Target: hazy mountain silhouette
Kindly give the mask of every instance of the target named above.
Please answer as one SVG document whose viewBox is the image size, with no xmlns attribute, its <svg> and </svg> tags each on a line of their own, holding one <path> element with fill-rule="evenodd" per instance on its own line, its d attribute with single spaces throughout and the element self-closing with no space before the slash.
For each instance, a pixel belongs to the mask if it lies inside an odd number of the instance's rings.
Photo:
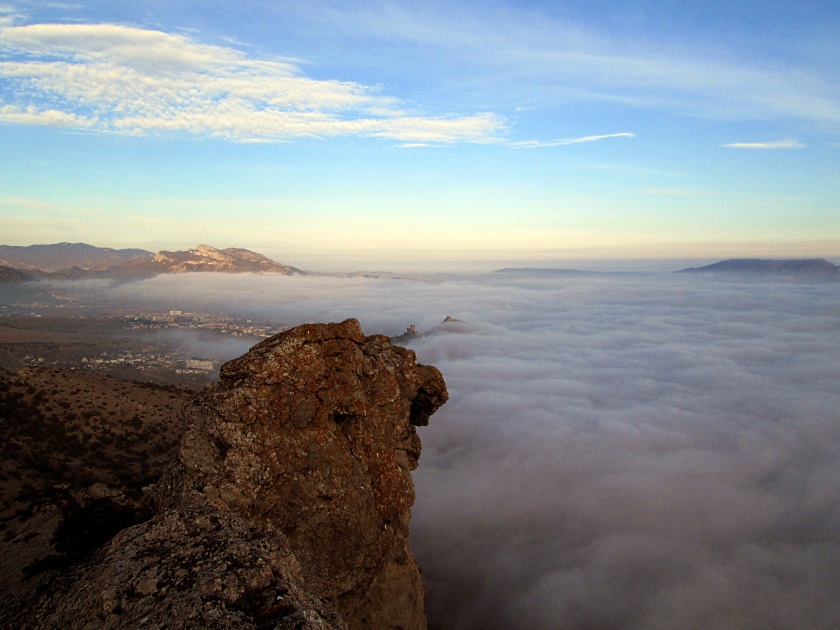
<svg viewBox="0 0 840 630">
<path fill-rule="evenodd" d="M 766 259 L 728 259 L 716 263 L 697 268 L 680 269 L 680 273 L 728 273 L 756 275 L 777 275 L 792 276 L 840 281 L 840 267 L 824 259 L 784 259 L 780 260 Z"/>
<path fill-rule="evenodd" d="M 98 247 L 83 243 L 71 243 L 64 242 L 55 244 L 39 244 L 27 246 L 18 246 L 0 245 L 0 264 L 18 269 L 37 270 L 53 272 L 70 268 L 93 269 L 114 266 L 137 257 L 152 256 L 151 252 L 141 249 L 115 249 Z"/>
</svg>

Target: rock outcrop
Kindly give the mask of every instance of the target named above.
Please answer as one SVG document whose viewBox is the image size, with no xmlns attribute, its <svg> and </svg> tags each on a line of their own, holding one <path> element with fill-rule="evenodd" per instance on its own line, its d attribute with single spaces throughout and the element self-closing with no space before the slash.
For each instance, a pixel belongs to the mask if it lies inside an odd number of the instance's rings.
<svg viewBox="0 0 840 630">
<path fill-rule="evenodd" d="M 355 319 L 338 324 L 304 325 L 266 340 L 221 368 L 220 381 L 185 407 L 187 428 L 178 457 L 155 488 L 157 508 L 154 518 L 122 530 L 88 561 L 59 576 L 26 623 L 31 627 L 322 628 L 425 628 L 422 582 L 408 543 L 408 526 L 414 494 L 410 471 L 416 467 L 421 447 L 416 431 L 448 399 L 445 384 L 436 368 L 416 364 L 414 352 L 391 344 L 386 336 L 365 336 Z"/>
</svg>

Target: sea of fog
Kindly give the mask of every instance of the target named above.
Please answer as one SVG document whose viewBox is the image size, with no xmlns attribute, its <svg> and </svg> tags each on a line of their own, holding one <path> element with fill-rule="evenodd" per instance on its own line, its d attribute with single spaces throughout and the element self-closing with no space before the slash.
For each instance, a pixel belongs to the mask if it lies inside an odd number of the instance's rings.
<svg viewBox="0 0 840 630">
<path fill-rule="evenodd" d="M 491 274 L 404 280 L 199 275 L 169 276 L 109 289 L 115 299 L 168 309 L 200 309 L 239 314 L 286 324 L 359 318 L 366 333 L 400 334 L 409 323 L 430 331 L 449 315 L 465 322 L 454 331 L 422 336 L 411 343 L 421 362 L 436 365 L 444 375 L 452 398 L 420 433 L 425 447 L 415 477 L 417 497 L 412 524 L 412 543 L 428 588 L 427 610 L 432 628 L 508 629 L 557 628 L 639 629 L 840 628 L 840 285 L 718 279 L 664 274 L 566 275 Z"/>
</svg>

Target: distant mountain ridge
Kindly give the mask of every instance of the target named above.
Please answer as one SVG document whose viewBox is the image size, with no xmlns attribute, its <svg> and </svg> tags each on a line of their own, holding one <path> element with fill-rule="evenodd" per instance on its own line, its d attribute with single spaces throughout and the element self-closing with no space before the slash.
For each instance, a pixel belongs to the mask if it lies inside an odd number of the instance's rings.
<svg viewBox="0 0 840 630">
<path fill-rule="evenodd" d="M 556 276 L 582 276 L 616 274 L 625 272 L 601 271 L 586 270 L 571 268 L 565 268 L 523 267 L 521 268 L 508 267 L 497 269 L 492 273 L 514 275 Z"/>
<path fill-rule="evenodd" d="M 272 260 L 261 254 L 242 248 L 228 248 L 221 250 L 208 245 L 202 245 L 186 251 L 161 251 L 156 254 L 142 250 L 111 250 L 83 244 L 71 244 L 61 243 L 53 246 L 35 246 L 43 249 L 28 251 L 26 267 L 18 267 L 4 260 L 0 261 L 0 282 L 15 283 L 44 279 L 112 278 L 122 280 L 142 279 L 160 274 L 202 272 L 243 273 L 272 273 L 284 275 L 305 274 L 302 270 Z M 51 267 L 43 262 L 61 259 L 46 248 L 56 248 L 55 251 L 70 250 L 85 252 L 89 261 L 95 259 L 98 250 L 105 259 L 113 252 L 124 252 L 117 263 L 87 268 L 77 264 L 50 271 L 37 267 L 36 263 Z M 37 257 L 38 252 L 46 252 L 42 260 Z M 68 255 L 63 259 L 68 260 L 73 258 Z M 64 248 L 70 244 L 74 248 Z M 136 254 L 129 257 L 128 252 Z"/>
<path fill-rule="evenodd" d="M 131 261 L 120 266 L 124 268 L 136 268 L 145 267 L 157 273 L 219 272 L 230 273 L 263 272 L 277 273 L 285 275 L 304 274 L 301 270 L 272 260 L 261 254 L 243 248 L 227 248 L 222 250 L 206 245 L 199 245 L 198 247 L 185 251 L 160 251 L 144 264 L 139 264 L 139 261 Z"/>
<path fill-rule="evenodd" d="M 701 267 L 682 269 L 678 273 L 715 273 L 765 275 L 777 275 L 840 281 L 840 267 L 822 258 L 812 259 L 750 259 L 729 259 Z"/>
<path fill-rule="evenodd" d="M 15 284 L 29 281 L 33 279 L 33 274 L 8 266 L 2 265 L 4 266 L 0 266 L 0 284 Z"/>
<path fill-rule="evenodd" d="M 152 256 L 151 252 L 141 249 L 118 249 L 98 247 L 83 243 L 74 243 L 63 242 L 55 244 L 40 244 L 25 246 L 0 245 L 0 266 L 26 270 L 37 270 L 47 272 L 54 272 L 71 268 L 92 269 L 114 266 L 138 257 Z"/>
</svg>

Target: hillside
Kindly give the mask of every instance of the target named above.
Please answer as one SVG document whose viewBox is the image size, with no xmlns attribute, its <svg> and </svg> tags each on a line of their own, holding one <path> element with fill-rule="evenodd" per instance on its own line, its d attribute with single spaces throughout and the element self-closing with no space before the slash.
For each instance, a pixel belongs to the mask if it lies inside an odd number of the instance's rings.
<svg viewBox="0 0 840 630">
<path fill-rule="evenodd" d="M 0 537 L 0 626 L 6 627 L 5 618 L 24 608 L 40 587 L 49 582 L 56 570 L 82 559 L 116 532 L 152 508 L 142 488 L 156 481 L 166 464 L 174 458 L 184 428 L 177 412 L 192 395 L 173 388 L 163 388 L 68 370 L 26 368 L 14 374 L 0 370 Z"/>
<path fill-rule="evenodd" d="M 114 266 L 135 258 L 151 256 L 151 252 L 141 249 L 117 249 L 98 247 L 82 243 L 71 243 L 64 242 L 55 244 L 39 244 L 27 246 L 18 246 L 0 245 L 0 265 L 21 269 L 53 272 L 75 267 L 83 269 L 90 269 Z"/>
<path fill-rule="evenodd" d="M 0 283 L 15 284 L 26 282 L 36 279 L 33 273 L 29 272 L 6 265 L 0 265 Z"/>
<path fill-rule="evenodd" d="M 173 387 L 162 387 L 76 371 L 28 367 L 13 374 L 0 370 L 0 415 L 4 420 L 0 427 L 0 479 L 0 500 L 7 503 L 21 497 L 50 497 L 57 481 L 72 487 L 80 487 L 97 482 L 116 484 L 147 483 L 155 478 L 155 472 L 172 457 L 174 445 L 180 439 L 181 429 L 177 417 L 179 407 L 193 395 Z"/>
</svg>

